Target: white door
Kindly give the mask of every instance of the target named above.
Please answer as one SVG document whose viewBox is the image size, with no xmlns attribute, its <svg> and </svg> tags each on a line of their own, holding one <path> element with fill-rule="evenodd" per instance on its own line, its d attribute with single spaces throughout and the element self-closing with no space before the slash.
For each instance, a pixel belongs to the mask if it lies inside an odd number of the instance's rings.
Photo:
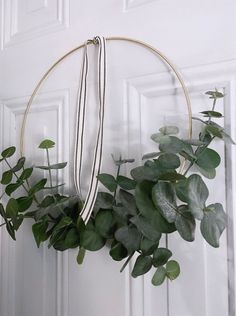
<svg viewBox="0 0 236 316">
<path fill-rule="evenodd" d="M 37 82 L 48 68 L 64 53 L 97 35 L 130 37 L 145 41 L 164 52 L 180 69 L 189 89 L 193 105 L 193 112 L 197 113 L 211 104 L 204 94 L 206 90 L 217 88 L 225 91 L 226 97 L 218 107 L 225 113 L 223 123 L 235 140 L 236 46 L 235 38 L 236 20 L 236 2 L 232 0 L 174 0 L 86 0 L 1 0 L 0 105 L 0 148 L 10 145 L 19 145 L 19 132 L 25 106 Z M 0 316 L 7 316 L 220 316 L 235 316 L 234 237 L 233 233 L 234 221 L 233 209 L 236 205 L 234 195 L 236 174 L 235 165 L 235 149 L 217 142 L 217 147 L 223 155 L 223 163 L 218 172 L 217 186 L 211 187 L 211 200 L 224 203 L 229 217 L 228 229 L 222 236 L 220 249 L 211 249 L 198 235 L 194 243 L 189 244 L 174 234 L 169 241 L 169 245 L 181 265 L 181 276 L 175 281 L 156 288 L 151 285 L 152 272 L 135 280 L 130 277 L 131 264 L 122 275 L 118 272 L 121 264 L 110 260 L 107 247 L 97 253 L 87 253 L 83 267 L 76 264 L 77 250 L 61 253 L 50 250 L 45 247 L 37 248 L 32 237 L 30 223 L 25 223 L 18 233 L 16 242 L 12 241 L 2 227 L 0 242 Z M 153 145 L 149 139 L 150 134 L 157 131 L 160 126 L 169 122 L 176 124 L 187 130 L 186 118 L 187 113 L 182 91 L 168 68 L 151 53 L 142 47 L 126 42 L 108 42 L 108 100 L 106 109 L 105 144 L 103 172 L 114 171 L 110 153 L 140 160 L 142 153 L 152 151 Z M 69 58 L 54 72 L 40 90 L 31 110 L 26 130 L 26 156 L 37 164 L 44 159 L 36 147 L 43 138 L 52 138 L 57 144 L 53 157 L 55 161 L 69 161 L 69 167 L 59 178 L 67 183 L 66 192 L 73 189 L 73 152 L 75 103 L 81 64 L 81 51 Z M 91 66 L 89 79 L 90 105 L 88 122 L 88 138 L 93 139 L 93 129 L 96 119 L 93 96 L 96 86 L 95 68 Z M 87 143 L 86 151 L 88 159 L 91 154 L 91 146 Z M 94 46 L 88 49 L 94 61 Z"/>
</svg>

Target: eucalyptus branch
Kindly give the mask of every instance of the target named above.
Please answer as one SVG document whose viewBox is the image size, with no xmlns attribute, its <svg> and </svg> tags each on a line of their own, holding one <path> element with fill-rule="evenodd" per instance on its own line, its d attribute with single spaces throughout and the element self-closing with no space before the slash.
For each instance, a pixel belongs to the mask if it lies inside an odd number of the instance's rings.
<svg viewBox="0 0 236 316">
<path fill-rule="evenodd" d="M 120 270 L 121 274 L 122 273 L 132 258 L 135 252 L 132 252 L 129 256 Z"/>
</svg>

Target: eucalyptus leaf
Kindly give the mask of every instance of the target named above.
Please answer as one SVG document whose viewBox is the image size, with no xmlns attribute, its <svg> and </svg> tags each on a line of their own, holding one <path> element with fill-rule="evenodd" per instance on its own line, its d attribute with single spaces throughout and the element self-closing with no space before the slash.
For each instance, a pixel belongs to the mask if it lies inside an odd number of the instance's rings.
<svg viewBox="0 0 236 316">
<path fill-rule="evenodd" d="M 100 249 L 105 245 L 106 241 L 107 240 L 100 236 L 100 234 L 93 230 L 90 230 L 86 229 L 81 235 L 81 241 L 80 243 L 83 248 L 87 250 L 94 251 L 96 251 Z"/>
<path fill-rule="evenodd" d="M 222 132 L 222 128 L 220 128 L 220 129 L 215 126 L 209 125 L 208 124 L 205 128 L 206 131 L 214 136 L 219 138 L 223 138 Z"/>
<path fill-rule="evenodd" d="M 111 192 L 115 192 L 116 188 L 117 188 L 117 184 L 116 180 L 112 175 L 104 173 L 97 175 L 97 179 Z"/>
<path fill-rule="evenodd" d="M 119 192 L 119 197 L 122 204 L 127 210 L 129 214 L 134 215 L 138 214 L 137 213 L 137 209 L 135 201 L 135 198 L 131 193 L 127 192 L 126 191 L 121 189 Z"/>
<path fill-rule="evenodd" d="M 161 144 L 167 144 L 171 142 L 171 140 L 169 136 L 167 135 L 162 134 L 164 133 L 156 133 L 151 135 L 151 139 L 155 142 Z"/>
<path fill-rule="evenodd" d="M 39 181 L 35 184 L 33 186 L 29 191 L 29 195 L 33 195 L 39 191 L 43 189 L 44 189 L 46 182 L 47 184 L 47 179 L 46 178 Z"/>
<path fill-rule="evenodd" d="M 55 142 L 51 141 L 53 140 L 46 139 L 44 140 L 40 143 L 39 148 L 44 149 L 49 149 L 54 147 L 55 146 Z"/>
<path fill-rule="evenodd" d="M 135 189 L 137 182 L 134 180 L 124 176 L 118 176 L 117 179 L 117 183 L 122 189 L 127 190 L 131 190 Z"/>
<path fill-rule="evenodd" d="M 170 223 L 171 223 L 175 222 L 177 205 L 176 206 L 175 192 L 172 185 L 170 183 L 164 182 L 159 182 L 153 187 L 152 192 L 152 199 L 155 205 L 160 211 L 166 220 Z"/>
<path fill-rule="evenodd" d="M 10 195 L 17 190 L 22 184 L 21 182 L 16 182 L 18 183 L 12 183 L 6 186 L 5 191 L 8 196 L 12 196 Z"/>
<path fill-rule="evenodd" d="M 177 216 L 175 221 L 175 225 L 177 229 L 177 230 L 183 239 L 190 242 L 194 241 L 195 235 L 195 231 L 196 225 L 195 220 L 192 214 L 186 205 L 183 205 L 178 207 L 178 211 Z"/>
<path fill-rule="evenodd" d="M 132 178 L 138 182 L 140 182 L 146 180 L 156 180 L 158 175 L 159 175 L 159 172 L 155 172 L 154 170 L 149 167 L 145 166 L 140 166 L 131 170 L 130 175 L 131 173 Z"/>
<path fill-rule="evenodd" d="M 158 267 L 154 275 L 153 274 L 152 283 L 154 286 L 158 286 L 160 285 L 165 281 L 166 275 L 166 269 L 162 266 L 160 267 Z"/>
<path fill-rule="evenodd" d="M 187 194 L 188 206 L 190 211 L 193 215 L 196 218 L 200 220 L 203 218 L 204 214 L 203 213 L 203 209 L 204 211 L 206 201 L 209 195 L 209 193 L 208 189 L 206 185 L 200 176 L 196 174 L 193 174 L 188 178 L 187 183 Z"/>
<path fill-rule="evenodd" d="M 143 254 L 146 255 L 151 255 L 158 246 L 159 244 L 159 242 L 155 242 L 151 240 L 150 240 L 147 238 L 143 237 L 141 241 L 140 248 Z"/>
<path fill-rule="evenodd" d="M 216 90 L 214 91 L 209 91 L 205 92 L 205 94 L 211 96 L 208 98 L 212 99 L 223 98 L 224 96 L 224 94 Z"/>
<path fill-rule="evenodd" d="M 176 279 L 179 276 L 180 272 L 180 267 L 177 261 L 173 260 L 172 260 L 168 262 L 167 261 L 166 268 L 166 274 L 169 279 L 172 280 Z"/>
<path fill-rule="evenodd" d="M 201 222 L 200 229 L 201 227 L 201 232 L 206 241 L 212 246 L 215 247 L 219 247 L 219 241 L 220 237 L 226 226 L 226 215 L 223 209 L 223 206 L 219 203 L 209 205 L 204 212 L 204 216 Z"/>
<path fill-rule="evenodd" d="M 61 163 L 53 164 L 49 166 L 36 166 L 34 167 L 40 169 L 45 170 L 57 170 L 65 168 L 67 164 L 67 162 L 63 162 Z"/>
<path fill-rule="evenodd" d="M 197 154 L 197 158 L 196 163 L 200 168 L 205 169 L 214 169 L 219 166 L 221 159 L 218 153 L 214 150 L 209 148 L 205 148 Z"/>
<path fill-rule="evenodd" d="M 141 235 L 139 231 L 136 228 L 132 227 L 125 226 L 120 228 L 115 232 L 115 237 L 117 241 L 118 241 L 127 249 L 129 253 L 131 253 L 139 249 L 141 239 Z"/>
<path fill-rule="evenodd" d="M 174 135 L 179 133 L 179 128 L 175 126 L 165 126 L 159 129 L 159 130 L 162 134 L 167 135 Z"/>
<path fill-rule="evenodd" d="M 1 156 L 5 159 L 10 157 L 13 156 L 16 150 L 16 147 L 12 146 L 10 147 L 9 147 L 6 149 L 2 151 Z"/>
<path fill-rule="evenodd" d="M 65 245 L 66 249 L 70 249 L 77 248 L 79 245 L 79 240 L 80 242 L 79 235 L 79 234 L 76 228 L 74 227 L 73 227 L 69 229 L 65 237 L 64 243 L 64 247 Z"/>
<path fill-rule="evenodd" d="M 162 168 L 167 169 L 175 169 L 179 168 L 180 164 L 180 160 L 178 156 L 176 154 L 170 153 L 163 153 L 162 156 L 161 154 L 157 160 L 157 161 Z"/>
<path fill-rule="evenodd" d="M 18 161 L 16 165 L 12 168 L 12 172 L 17 172 L 23 168 L 25 163 L 25 157 L 21 157 Z"/>
<path fill-rule="evenodd" d="M 39 222 L 34 224 L 33 223 L 32 230 L 37 246 L 39 247 L 41 243 L 42 242 L 46 240 L 47 240 L 48 236 L 47 234 L 48 222 L 44 221 Z"/>
<path fill-rule="evenodd" d="M 32 197 L 24 196 L 22 197 L 20 197 L 15 200 L 17 201 L 19 208 L 19 212 L 24 212 L 29 209 L 33 202 L 33 198 Z"/>
<path fill-rule="evenodd" d="M 143 217 L 141 216 L 134 216 L 136 217 L 132 217 L 130 220 L 138 229 L 142 234 L 144 236 L 147 238 L 152 241 L 159 242 L 159 241 L 161 237 L 161 233 L 156 230 L 152 225 L 152 223 Z"/>
<path fill-rule="evenodd" d="M 172 255 L 172 253 L 169 249 L 165 248 L 158 248 L 154 251 L 153 256 L 153 263 L 154 267 L 157 267 L 162 266 L 167 263 L 167 262 Z"/>
<path fill-rule="evenodd" d="M 151 152 L 153 153 L 148 153 L 144 155 L 143 154 L 142 160 L 155 158 L 159 156 L 161 153 L 159 152 Z"/>
<path fill-rule="evenodd" d="M 16 200 L 12 198 L 10 198 L 6 206 L 6 214 L 7 218 L 16 218 L 19 210 L 19 208 L 18 204 Z"/>
<path fill-rule="evenodd" d="M 146 256 L 140 255 L 136 260 L 135 264 L 132 271 L 132 277 L 136 278 L 137 277 L 146 273 L 151 269 L 152 265 L 152 258 L 150 256 Z"/>
<path fill-rule="evenodd" d="M 120 261 L 127 257 L 128 255 L 127 249 L 120 243 L 119 242 L 112 245 L 112 246 L 109 253 L 113 260 L 118 261 Z"/>
<path fill-rule="evenodd" d="M 32 174 L 33 170 L 33 168 L 27 168 L 25 169 L 24 169 L 22 173 L 19 178 L 19 179 L 23 181 L 24 180 L 28 179 Z"/>
<path fill-rule="evenodd" d="M 100 210 L 97 214 L 95 218 L 95 226 L 97 231 L 101 236 L 105 238 L 109 238 L 112 237 L 112 233 L 114 226 L 114 219 L 111 211 L 109 210 Z"/>
<path fill-rule="evenodd" d="M 207 110 L 209 111 L 203 111 L 199 113 L 205 114 L 204 115 L 205 117 L 209 117 L 220 118 L 224 116 L 219 112 L 211 110 Z"/>
<path fill-rule="evenodd" d="M 169 136 L 170 140 L 170 142 L 162 144 L 159 145 L 160 152 L 161 151 L 167 153 L 173 153 L 171 154 L 179 153 L 183 150 L 184 146 L 184 145 L 183 141 L 178 138 L 174 136 Z"/>
<path fill-rule="evenodd" d="M 112 208 L 113 202 L 113 196 L 111 194 L 104 192 L 98 192 L 95 205 L 96 205 L 96 207 L 104 209 L 108 209 Z"/>
<path fill-rule="evenodd" d="M 1 184 L 5 185 L 9 184 L 12 180 L 13 176 L 13 172 L 10 170 L 6 171 L 5 171 L 2 176 L 1 183 Z"/>
</svg>

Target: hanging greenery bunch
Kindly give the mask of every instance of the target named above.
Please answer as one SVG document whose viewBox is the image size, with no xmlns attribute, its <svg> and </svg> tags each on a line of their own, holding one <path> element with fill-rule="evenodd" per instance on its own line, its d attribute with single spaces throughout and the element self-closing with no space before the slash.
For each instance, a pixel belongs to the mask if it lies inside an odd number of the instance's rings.
<svg viewBox="0 0 236 316">
<path fill-rule="evenodd" d="M 0 161 L 5 164 L 1 180 L 2 190 L 5 203 L 0 203 L 0 212 L 2 219 L 1 226 L 5 226 L 12 239 L 16 239 L 16 232 L 25 219 L 33 219 L 32 230 L 37 246 L 44 242 L 59 251 L 80 247 L 77 258 L 78 264 L 82 263 L 86 250 L 97 251 L 106 245 L 110 247 L 110 255 L 114 261 L 121 261 L 126 259 L 121 269 L 123 270 L 132 257 L 136 254 L 136 259 L 132 272 L 133 278 L 147 273 L 153 266 L 156 270 L 152 279 L 153 285 L 161 285 L 166 278 L 173 280 L 180 275 L 180 267 L 177 261 L 172 258 L 172 250 L 159 245 L 161 239 L 167 235 L 176 232 L 187 242 L 193 242 L 195 235 L 196 221 L 200 221 L 200 229 L 203 237 L 212 247 L 219 247 L 219 239 L 226 226 L 226 215 L 220 203 L 207 204 L 209 192 L 202 176 L 213 180 L 221 160 L 220 155 L 210 147 L 213 140 L 218 139 L 234 144 L 230 137 L 221 126 L 212 120 L 221 118 L 222 114 L 215 110 L 217 100 L 225 96 L 216 90 L 205 92 L 213 101 L 212 109 L 201 112 L 202 118 L 192 118 L 201 121 L 202 128 L 198 139 L 185 140 L 178 137 L 178 128 L 174 126 L 167 126 L 160 128 L 158 133 L 152 135 L 151 139 L 157 144 L 157 152 L 144 155 L 143 160 L 143 165 L 133 168 L 129 178 L 121 174 L 123 164 L 135 162 L 133 159 L 124 159 L 114 160 L 117 167 L 116 176 L 105 173 L 99 174 L 98 179 L 107 190 L 98 193 L 93 213 L 88 223 L 84 223 L 80 214 L 83 204 L 76 196 L 68 196 L 58 193 L 58 189 L 61 185 L 53 186 L 53 172 L 66 167 L 66 162 L 51 164 L 50 159 L 50 150 L 56 144 L 50 140 L 43 140 L 38 148 L 46 151 L 47 165 L 41 166 L 27 167 L 26 157 L 20 157 L 16 165 L 11 165 L 12 157 L 16 152 L 16 147 L 10 147 L 2 151 Z M 48 177 L 35 181 L 34 169 L 41 169 L 48 172 Z"/>
</svg>

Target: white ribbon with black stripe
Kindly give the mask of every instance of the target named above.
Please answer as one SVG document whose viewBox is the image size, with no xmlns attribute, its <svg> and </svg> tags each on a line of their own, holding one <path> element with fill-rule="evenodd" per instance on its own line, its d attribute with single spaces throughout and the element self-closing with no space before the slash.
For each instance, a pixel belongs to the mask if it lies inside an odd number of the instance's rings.
<svg viewBox="0 0 236 316">
<path fill-rule="evenodd" d="M 98 45 L 98 84 L 99 106 L 99 120 L 96 140 L 90 181 L 88 191 L 81 213 L 83 220 L 87 223 L 91 215 L 96 200 L 98 188 L 98 182 L 97 175 L 100 173 L 102 161 L 103 141 L 104 115 L 106 92 L 106 72 L 107 68 L 106 63 L 106 41 L 104 37 L 96 36 L 93 42 Z M 82 67 L 81 83 L 79 89 L 76 120 L 75 152 L 74 157 L 74 180 L 77 193 L 82 201 L 81 176 L 83 160 L 85 118 L 87 95 L 87 81 L 89 60 L 88 55 L 88 41 L 85 45 Z"/>
</svg>

